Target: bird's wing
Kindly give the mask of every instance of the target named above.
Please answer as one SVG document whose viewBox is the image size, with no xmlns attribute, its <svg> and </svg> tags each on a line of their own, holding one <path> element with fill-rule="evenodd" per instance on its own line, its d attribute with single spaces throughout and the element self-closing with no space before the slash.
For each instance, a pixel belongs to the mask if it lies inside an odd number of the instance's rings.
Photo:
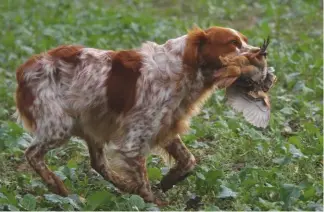
<svg viewBox="0 0 324 212">
<path fill-rule="evenodd" d="M 254 98 L 245 93 L 241 89 L 236 86 L 231 86 L 226 89 L 226 103 L 232 107 L 236 112 L 241 112 L 246 120 L 253 125 L 257 127 L 266 128 L 268 125 L 270 118 L 270 110 L 269 99 L 259 98 Z"/>
</svg>

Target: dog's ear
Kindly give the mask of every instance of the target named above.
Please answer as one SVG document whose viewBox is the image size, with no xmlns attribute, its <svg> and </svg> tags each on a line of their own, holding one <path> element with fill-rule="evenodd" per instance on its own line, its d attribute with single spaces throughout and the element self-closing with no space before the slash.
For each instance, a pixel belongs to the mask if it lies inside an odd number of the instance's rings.
<svg viewBox="0 0 324 212">
<path fill-rule="evenodd" d="M 186 42 L 183 58 L 183 63 L 193 68 L 198 68 L 201 63 L 203 62 L 199 56 L 199 52 L 202 47 L 207 41 L 207 37 L 206 32 L 201 29 L 197 27 L 194 27 L 193 29 L 188 32 Z"/>
</svg>

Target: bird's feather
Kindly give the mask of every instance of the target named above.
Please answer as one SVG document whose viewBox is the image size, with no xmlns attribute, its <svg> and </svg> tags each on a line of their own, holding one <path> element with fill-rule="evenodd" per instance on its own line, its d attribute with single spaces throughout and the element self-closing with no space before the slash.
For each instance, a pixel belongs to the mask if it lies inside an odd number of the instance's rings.
<svg viewBox="0 0 324 212">
<path fill-rule="evenodd" d="M 266 97 L 255 98 L 245 93 L 241 89 L 236 86 L 231 86 L 226 89 L 226 103 L 230 106 L 237 112 L 238 112 L 242 113 L 244 117 L 248 122 L 257 127 L 263 128 L 267 128 L 270 118 L 270 110 L 271 110 L 269 102 L 266 95 Z"/>
</svg>

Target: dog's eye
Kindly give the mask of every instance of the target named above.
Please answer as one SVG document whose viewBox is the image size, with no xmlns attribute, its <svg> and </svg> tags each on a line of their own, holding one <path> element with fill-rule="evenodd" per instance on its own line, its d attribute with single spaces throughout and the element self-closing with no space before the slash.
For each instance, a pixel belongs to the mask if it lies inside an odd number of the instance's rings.
<svg viewBox="0 0 324 212">
<path fill-rule="evenodd" d="M 240 43 L 236 40 L 231 40 L 230 43 L 235 45 L 236 46 L 240 45 L 238 44 Z"/>
</svg>

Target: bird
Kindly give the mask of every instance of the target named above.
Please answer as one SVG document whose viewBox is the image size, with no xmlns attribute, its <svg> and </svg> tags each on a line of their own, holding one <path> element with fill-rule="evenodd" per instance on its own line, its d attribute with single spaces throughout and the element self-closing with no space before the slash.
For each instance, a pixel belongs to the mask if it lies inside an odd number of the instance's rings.
<svg viewBox="0 0 324 212">
<path fill-rule="evenodd" d="M 225 68 L 219 72 L 217 77 L 221 78 L 228 77 L 227 82 L 230 82 L 226 85 L 225 98 L 226 104 L 233 108 L 235 112 L 243 113 L 244 118 L 255 127 L 266 128 L 269 124 L 271 108 L 270 98 L 268 92 L 276 82 L 277 78 L 274 73 L 274 67 L 267 67 L 267 50 L 270 40 L 269 36 L 263 43 L 258 50 L 251 52 L 247 52 L 236 56 L 220 57 L 220 60 Z"/>
</svg>

